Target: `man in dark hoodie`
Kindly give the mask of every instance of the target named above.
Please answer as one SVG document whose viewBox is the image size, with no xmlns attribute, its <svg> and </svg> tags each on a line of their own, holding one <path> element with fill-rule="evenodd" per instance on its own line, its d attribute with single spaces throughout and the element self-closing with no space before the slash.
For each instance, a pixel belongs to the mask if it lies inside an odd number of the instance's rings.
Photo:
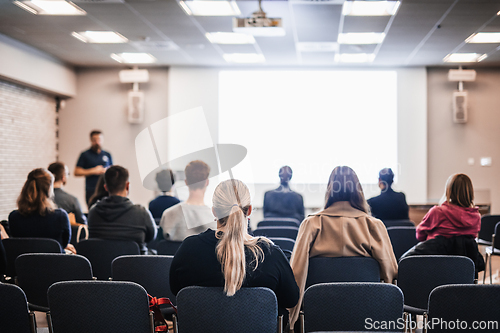
<svg viewBox="0 0 500 333">
<path fill-rule="evenodd" d="M 143 254 L 147 254 L 148 250 L 145 244 L 156 238 L 156 225 L 149 211 L 144 207 L 140 205 L 134 205 L 127 197 L 129 193 L 129 175 L 128 170 L 120 166 L 113 166 L 108 168 L 104 175 L 105 183 L 105 187 L 109 194 L 109 196 L 97 202 L 89 211 L 88 222 L 90 237 L 95 238 L 119 240 L 131 240 L 137 242 Z"/>
</svg>

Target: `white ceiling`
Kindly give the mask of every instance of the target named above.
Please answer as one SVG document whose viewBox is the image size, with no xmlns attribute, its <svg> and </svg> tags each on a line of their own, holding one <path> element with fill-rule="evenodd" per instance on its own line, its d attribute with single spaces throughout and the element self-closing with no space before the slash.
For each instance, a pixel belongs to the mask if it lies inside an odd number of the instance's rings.
<svg viewBox="0 0 500 333">
<path fill-rule="evenodd" d="M 500 31 L 499 0 L 403 0 L 396 17 L 362 17 L 346 16 L 342 21 L 340 1 L 317 0 L 285 1 L 263 1 L 262 7 L 269 17 L 282 17 L 287 36 L 281 37 L 256 37 L 257 43 L 253 45 L 213 45 L 205 38 L 205 32 L 232 32 L 232 17 L 203 17 L 186 15 L 176 0 L 126 0 L 122 3 L 102 3 L 98 0 L 73 1 L 89 14 L 85 16 L 36 16 L 14 5 L 11 0 L 0 0 L 0 33 L 44 51 L 72 65 L 86 67 L 93 66 L 123 66 L 110 58 L 111 53 L 143 51 L 151 53 L 158 59 L 157 66 L 233 66 L 223 61 L 223 53 L 262 53 L 267 61 L 257 66 L 324 66 L 342 67 L 348 65 L 335 63 L 333 52 L 298 52 L 296 42 L 335 42 L 339 32 L 386 32 L 386 37 L 382 45 L 341 45 L 339 52 L 344 53 L 376 53 L 375 62 L 363 66 L 377 67 L 382 66 L 444 66 L 443 57 L 452 52 L 465 52 L 488 53 L 488 58 L 475 66 L 500 66 L 500 44 L 465 44 L 464 40 L 474 32 L 487 31 Z M 127 37 L 131 42 L 127 44 L 84 44 L 70 35 L 72 31 L 113 30 Z M 249 16 L 258 9 L 258 1 L 241 1 L 236 1 L 244 17 Z"/>
</svg>

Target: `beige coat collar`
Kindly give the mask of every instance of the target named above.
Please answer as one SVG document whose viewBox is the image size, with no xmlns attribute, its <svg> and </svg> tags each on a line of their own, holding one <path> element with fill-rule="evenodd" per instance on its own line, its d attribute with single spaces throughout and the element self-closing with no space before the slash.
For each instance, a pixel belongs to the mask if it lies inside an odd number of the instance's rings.
<svg viewBox="0 0 500 333">
<path fill-rule="evenodd" d="M 308 216 L 317 216 L 321 215 L 334 216 L 353 217 L 354 218 L 368 215 L 364 212 L 359 210 L 352 207 L 348 201 L 340 201 L 335 203 L 329 207 L 317 213 Z"/>
</svg>

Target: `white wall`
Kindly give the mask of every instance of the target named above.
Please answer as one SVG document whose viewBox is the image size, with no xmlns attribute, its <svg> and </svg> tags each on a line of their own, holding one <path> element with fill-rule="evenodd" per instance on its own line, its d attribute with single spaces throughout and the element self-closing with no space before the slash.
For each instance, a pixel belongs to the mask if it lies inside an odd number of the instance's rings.
<svg viewBox="0 0 500 333">
<path fill-rule="evenodd" d="M 427 98 L 427 80 L 425 68 L 409 68 L 407 69 L 396 69 L 398 77 L 398 159 L 400 163 L 399 183 L 394 187 L 405 192 L 409 203 L 422 203 L 427 201 Z M 218 68 L 197 68 L 175 67 L 170 69 L 169 78 L 169 115 L 196 107 L 203 106 L 213 140 L 218 143 Z M 321 207 L 324 199 L 324 188 L 313 188 L 309 186 L 308 192 L 304 197 L 306 206 L 313 207 Z M 254 205 L 258 207 L 262 205 L 264 191 L 273 188 L 277 184 L 257 184 L 255 188 Z M 366 196 L 370 197 L 378 193 L 378 188 L 374 186 L 365 187 Z M 303 184 L 295 184 L 297 189 L 306 188 Z M 256 135 L 260 135 L 258 129 L 254 129 Z M 269 170 L 277 175 L 278 170 Z M 242 118 L 242 127 L 245 122 Z"/>
<path fill-rule="evenodd" d="M 476 204 L 492 203 L 492 213 L 496 214 L 500 213 L 500 132 L 499 128 L 500 120 L 500 114 L 497 109 L 500 104 L 500 69 L 476 68 L 477 76 L 475 82 L 464 82 L 464 89 L 468 91 L 469 103 L 469 121 L 464 124 L 453 123 L 452 116 L 452 94 L 457 88 L 457 82 L 447 82 L 448 69 L 442 68 L 429 68 L 428 73 L 428 157 L 428 192 L 429 198 L 437 199 L 442 196 L 447 178 L 453 173 L 465 173 L 471 177 L 476 192 Z M 483 168 L 480 164 L 480 157 L 492 157 L 492 166 Z M 475 160 L 473 165 L 468 164 L 469 157 Z"/>
<path fill-rule="evenodd" d="M 168 69 L 164 68 L 149 69 L 150 79 L 149 83 L 140 84 L 140 90 L 145 93 L 145 118 L 143 124 L 129 124 L 127 120 L 127 92 L 132 89 L 132 84 L 120 84 L 118 74 L 120 69 L 95 69 L 77 69 L 77 88 L 78 94 L 76 98 L 68 100 L 66 106 L 59 114 L 60 133 L 59 140 L 59 159 L 69 166 L 72 174 L 80 153 L 90 147 L 89 134 L 92 129 L 102 129 L 105 138 L 104 149 L 112 154 L 114 164 L 121 165 L 127 168 L 130 173 L 130 199 L 135 203 L 146 205 L 154 196 L 153 192 L 144 188 L 139 175 L 135 151 L 135 138 L 140 131 L 155 122 L 167 116 L 168 104 Z M 77 196 L 85 210 L 84 189 L 84 178 L 71 176 L 66 187 L 67 191 Z"/>
<path fill-rule="evenodd" d="M 73 68 L 67 65 L 53 57 L 34 48 L 14 40 L 4 35 L 0 34 L 0 77 L 6 80 L 10 81 L 56 95 L 67 97 L 71 97 L 76 95 L 76 77 Z"/>
</svg>

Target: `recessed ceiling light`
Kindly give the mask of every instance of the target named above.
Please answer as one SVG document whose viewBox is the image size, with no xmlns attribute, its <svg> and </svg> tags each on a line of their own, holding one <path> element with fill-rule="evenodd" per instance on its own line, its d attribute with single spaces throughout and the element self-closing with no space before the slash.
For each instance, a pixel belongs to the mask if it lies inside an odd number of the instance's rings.
<svg viewBox="0 0 500 333">
<path fill-rule="evenodd" d="M 377 33 L 372 32 L 368 33 L 340 33 L 338 37 L 338 43 L 341 44 L 377 44 L 382 43 L 385 37 L 385 33 Z"/>
<path fill-rule="evenodd" d="M 456 62 L 460 63 L 467 62 L 478 62 L 486 58 L 486 54 L 470 53 L 451 53 L 453 54 L 448 54 L 443 60 L 446 62 Z"/>
<path fill-rule="evenodd" d="M 224 54 L 223 56 L 226 61 L 232 63 L 258 63 L 265 62 L 265 58 L 264 55 L 255 53 L 235 53 L 231 54 Z"/>
<path fill-rule="evenodd" d="M 14 4 L 34 14 L 39 15 L 63 15 L 67 16 L 74 15 L 86 15 L 85 11 L 71 2 L 67 1 L 51 0 L 33 0 L 31 1 L 14 1 Z"/>
<path fill-rule="evenodd" d="M 400 5 L 400 1 L 345 1 L 343 5 L 343 9 L 342 14 L 352 16 L 388 16 L 395 15 Z"/>
<path fill-rule="evenodd" d="M 147 53 L 124 53 L 114 54 L 115 53 L 111 54 L 111 58 L 121 63 L 152 63 L 156 62 L 156 58 L 154 58 L 151 54 Z"/>
<path fill-rule="evenodd" d="M 85 31 L 83 32 L 72 32 L 72 36 L 86 43 L 127 43 L 128 39 L 123 36 L 122 35 L 112 31 Z"/>
<path fill-rule="evenodd" d="M 212 33 L 207 33 L 205 34 L 207 38 L 211 43 L 218 44 L 255 44 L 255 38 L 251 35 L 239 33 L 229 32 L 214 32 Z"/>
<path fill-rule="evenodd" d="M 192 1 L 180 1 L 179 3 L 181 7 L 188 15 L 201 16 L 235 16 L 242 15 L 235 1 L 221 1 L 203 0 L 205 1 L 197 0 Z"/>
<path fill-rule="evenodd" d="M 344 53 L 340 54 L 336 54 L 335 59 L 336 62 L 355 63 L 359 63 L 372 62 L 375 58 L 375 54 L 359 53 Z"/>
<path fill-rule="evenodd" d="M 465 40 L 468 43 L 500 43 L 500 32 L 481 32 L 473 34 Z"/>
</svg>

